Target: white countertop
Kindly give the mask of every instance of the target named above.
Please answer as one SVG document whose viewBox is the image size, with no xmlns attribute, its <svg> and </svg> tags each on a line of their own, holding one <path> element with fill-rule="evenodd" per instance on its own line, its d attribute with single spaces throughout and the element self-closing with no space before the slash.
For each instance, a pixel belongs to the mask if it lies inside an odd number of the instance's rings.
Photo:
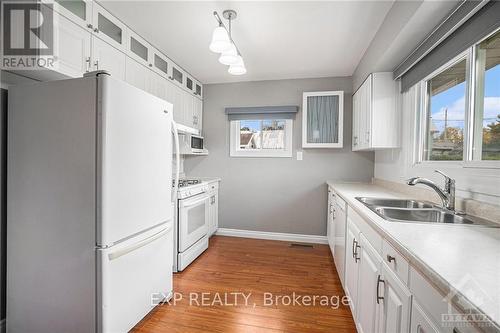
<svg viewBox="0 0 500 333">
<path fill-rule="evenodd" d="M 365 183 L 341 183 L 328 181 L 328 185 L 332 186 L 337 194 L 341 197 L 369 223 L 400 251 L 405 257 L 445 295 L 451 290 L 456 290 L 458 298 L 456 304 L 459 308 L 463 308 L 462 304 L 471 304 L 480 312 L 488 317 L 500 328 L 500 228 L 491 228 L 479 226 L 474 226 L 396 222 L 389 222 L 380 217 L 355 198 L 361 196 L 387 198 L 406 198 L 403 194 L 391 191 L 384 187 Z M 466 283 L 470 281 L 475 283 Z"/>
</svg>

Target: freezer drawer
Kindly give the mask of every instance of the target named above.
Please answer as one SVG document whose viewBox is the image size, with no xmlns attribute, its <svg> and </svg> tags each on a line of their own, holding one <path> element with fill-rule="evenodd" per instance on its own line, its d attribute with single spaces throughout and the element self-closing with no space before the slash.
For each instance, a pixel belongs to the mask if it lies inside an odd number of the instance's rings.
<svg viewBox="0 0 500 333">
<path fill-rule="evenodd" d="M 98 332 L 127 332 L 137 324 L 155 305 L 155 301 L 163 296 L 170 297 L 172 289 L 173 241 L 173 232 L 172 223 L 169 222 L 107 249 L 97 249 L 98 267 L 98 287 L 102 296 L 98 301 L 100 312 L 98 320 Z"/>
</svg>

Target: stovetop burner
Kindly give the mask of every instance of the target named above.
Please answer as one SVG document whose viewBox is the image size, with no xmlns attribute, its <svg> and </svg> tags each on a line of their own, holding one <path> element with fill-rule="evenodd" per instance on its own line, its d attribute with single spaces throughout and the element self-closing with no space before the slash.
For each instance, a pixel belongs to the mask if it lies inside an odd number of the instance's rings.
<svg viewBox="0 0 500 333">
<path fill-rule="evenodd" d="M 202 182 L 200 179 L 182 179 L 180 180 L 179 181 L 179 188 L 185 187 L 187 186 L 194 185 L 198 184 Z"/>
</svg>

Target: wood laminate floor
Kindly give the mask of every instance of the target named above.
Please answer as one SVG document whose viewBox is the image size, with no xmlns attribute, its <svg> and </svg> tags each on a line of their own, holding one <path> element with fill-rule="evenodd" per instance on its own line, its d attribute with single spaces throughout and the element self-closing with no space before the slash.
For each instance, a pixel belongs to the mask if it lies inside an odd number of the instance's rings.
<svg viewBox="0 0 500 333">
<path fill-rule="evenodd" d="M 182 300 L 169 304 L 159 305 L 131 331 L 136 333 L 155 332 L 338 332 L 356 332 L 349 306 L 341 304 L 336 310 L 337 297 L 341 299 L 344 295 L 328 246 L 315 244 L 311 247 L 292 246 L 287 242 L 215 236 L 210 239 L 209 249 L 204 253 L 184 271 L 174 275 L 174 290 L 178 299 L 182 296 Z M 293 301 L 293 292 L 299 296 L 294 306 Z M 316 305 L 307 306 L 315 296 Z"/>
</svg>

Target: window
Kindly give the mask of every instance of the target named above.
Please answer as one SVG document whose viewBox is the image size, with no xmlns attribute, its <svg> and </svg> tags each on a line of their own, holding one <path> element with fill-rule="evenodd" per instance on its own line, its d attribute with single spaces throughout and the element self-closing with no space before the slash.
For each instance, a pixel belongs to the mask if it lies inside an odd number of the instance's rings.
<svg viewBox="0 0 500 333">
<path fill-rule="evenodd" d="M 247 120 L 232 120 L 230 124 L 231 128 L 230 139 L 230 156 L 239 157 L 292 157 L 292 131 L 293 121 L 290 119 L 249 119 Z"/>
<path fill-rule="evenodd" d="M 434 75 L 424 82 L 426 94 L 424 150 L 423 151 L 423 160 L 462 160 L 464 148 L 464 135 L 467 82 L 467 58 L 462 58 L 442 71 Z"/>
<path fill-rule="evenodd" d="M 421 82 L 421 104 L 419 162 L 432 161 L 448 161 L 463 162 L 465 166 L 480 167 L 485 166 L 500 167 L 500 120 L 500 29 L 484 40 L 480 41 Z"/>
<path fill-rule="evenodd" d="M 472 153 L 473 160 L 500 160 L 500 32 L 498 32 L 477 45 L 475 52 L 476 56 L 476 87 L 474 115 L 474 135 Z"/>
</svg>

